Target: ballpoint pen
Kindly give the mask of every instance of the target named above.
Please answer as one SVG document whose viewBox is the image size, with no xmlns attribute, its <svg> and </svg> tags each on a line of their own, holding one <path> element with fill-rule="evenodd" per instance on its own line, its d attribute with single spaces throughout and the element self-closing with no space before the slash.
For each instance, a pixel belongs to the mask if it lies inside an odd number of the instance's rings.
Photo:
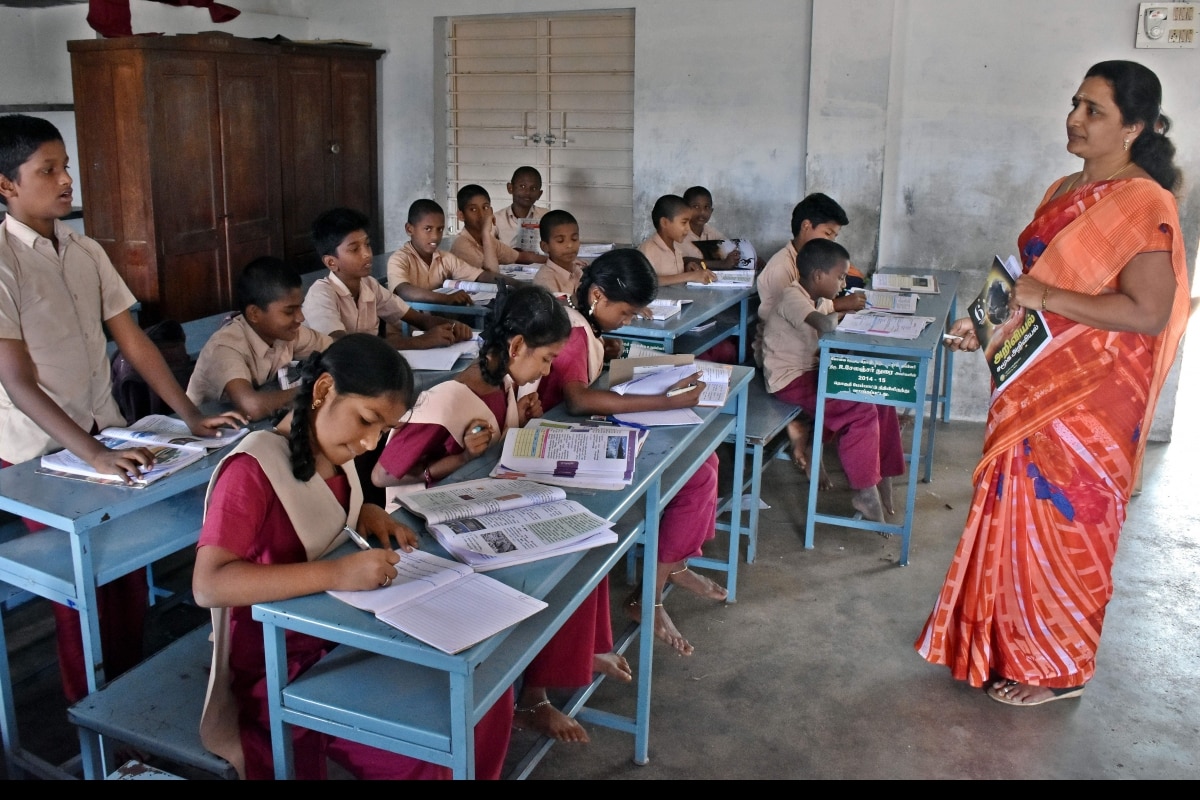
<svg viewBox="0 0 1200 800">
<path fill-rule="evenodd" d="M 357 532 L 349 526 L 344 526 L 344 530 L 359 549 L 363 550 L 367 550 L 371 549 L 371 545 Z"/>
<path fill-rule="evenodd" d="M 964 338 L 961 336 L 949 333 L 943 333 L 943 339 L 947 340 L 958 341 L 962 340 Z"/>
<path fill-rule="evenodd" d="M 666 397 L 674 397 L 691 391 L 699 387 L 695 382 L 688 385 L 671 390 L 666 393 Z"/>
</svg>

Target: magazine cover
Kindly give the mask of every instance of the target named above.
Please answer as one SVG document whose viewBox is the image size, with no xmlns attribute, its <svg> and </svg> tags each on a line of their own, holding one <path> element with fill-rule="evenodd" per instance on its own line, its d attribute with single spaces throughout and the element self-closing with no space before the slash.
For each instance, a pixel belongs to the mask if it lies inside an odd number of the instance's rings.
<svg viewBox="0 0 1200 800">
<path fill-rule="evenodd" d="M 1015 313 L 1009 310 L 1009 301 L 1019 268 L 1015 258 L 1010 256 L 1006 263 L 997 256 L 994 260 L 979 294 L 968 308 L 980 346 L 993 378 L 994 387 L 998 392 L 1014 377 L 1049 343 L 1051 336 L 1041 313 L 1032 309 L 1021 309 Z"/>
</svg>

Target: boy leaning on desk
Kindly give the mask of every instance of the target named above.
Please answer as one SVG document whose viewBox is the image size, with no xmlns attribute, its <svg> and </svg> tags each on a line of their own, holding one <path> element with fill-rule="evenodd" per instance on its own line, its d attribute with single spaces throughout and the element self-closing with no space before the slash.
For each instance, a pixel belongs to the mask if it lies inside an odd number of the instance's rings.
<svg viewBox="0 0 1200 800">
<path fill-rule="evenodd" d="M 51 122 L 17 113 L 0 117 L 0 194 L 8 213 L 0 228 L 0 466 L 23 462 L 65 446 L 99 472 L 128 479 L 154 460 L 146 448 L 112 451 L 93 438 L 102 427 L 127 425 L 113 397 L 104 329 L 138 372 L 197 436 L 219 436 L 222 429 L 244 425 L 245 418 L 237 412 L 205 417 L 185 394 L 157 349 L 129 313 L 135 299 L 99 244 L 60 221 L 72 208 L 73 184 L 62 136 Z M 140 661 L 147 586 L 144 570 L 101 587 L 98 598 L 105 665 L 110 678 Z M 65 694 L 72 703 L 88 693 L 78 613 L 55 605 L 59 653 Z M 31 531 L 43 527 L 27 520 Z"/>
</svg>

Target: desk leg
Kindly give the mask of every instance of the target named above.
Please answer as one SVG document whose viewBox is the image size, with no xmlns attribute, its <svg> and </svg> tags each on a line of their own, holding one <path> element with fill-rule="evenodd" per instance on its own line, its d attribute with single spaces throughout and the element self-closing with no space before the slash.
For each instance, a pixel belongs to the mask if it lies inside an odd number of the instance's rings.
<svg viewBox="0 0 1200 800">
<path fill-rule="evenodd" d="M 90 544 L 90 532 L 84 531 L 70 536 L 76 593 L 75 606 L 80 618 L 85 669 L 89 694 L 106 683 L 98 614 L 97 588 Z"/>
<path fill-rule="evenodd" d="M 747 297 L 742 299 L 739 305 L 739 326 L 740 330 L 739 334 L 738 355 L 739 363 L 743 365 L 746 361 L 746 341 L 748 333 L 749 303 L 749 298 Z"/>
<path fill-rule="evenodd" d="M 751 449 L 752 454 L 751 477 L 751 495 L 752 505 L 748 514 L 747 531 L 747 564 L 753 564 L 756 557 L 757 536 L 760 513 L 759 503 L 760 505 L 764 446 L 760 444 L 754 444 Z"/>
<path fill-rule="evenodd" d="M 0 716 L 0 732 L 3 742 L 7 776 L 10 781 L 23 777 L 23 773 L 18 767 L 14 757 L 20 748 L 11 678 L 11 672 L 8 657 L 8 652 L 2 618 L 0 618 L 0 704 L 3 712 Z"/>
<path fill-rule="evenodd" d="M 268 711 L 269 715 L 269 725 L 276 780 L 289 780 L 295 777 L 293 745 L 291 727 L 283 722 L 282 705 L 282 689 L 287 681 L 287 665 L 285 631 L 268 622 L 263 622 Z"/>
<path fill-rule="evenodd" d="M 815 412 L 812 454 L 810 458 L 810 478 L 808 492 L 808 506 L 805 526 L 804 549 L 813 549 L 818 496 L 823 443 L 823 426 L 825 411 L 825 402 L 827 394 L 827 376 L 832 356 L 827 348 L 821 348 L 818 378 L 818 388 Z"/>
<path fill-rule="evenodd" d="M 471 676 L 452 672 L 450 676 L 451 705 L 450 726 L 452 760 L 451 765 L 453 776 L 456 780 L 474 780 L 476 773 L 474 742 L 474 726 L 471 721 L 471 711 L 475 705 L 473 690 L 473 680 Z"/>
<path fill-rule="evenodd" d="M 649 762 L 648 749 L 652 677 L 655 643 L 655 604 L 661 507 L 661 478 L 649 485 L 645 498 L 646 518 L 642 562 L 641 623 L 639 629 L 639 656 L 635 729 L 635 744 L 633 760 L 635 764 L 644 765 Z"/>
<path fill-rule="evenodd" d="M 727 573 L 727 603 L 736 603 L 736 594 L 739 563 L 741 555 L 741 524 L 745 461 L 742 452 L 742 444 L 746 438 L 746 422 L 747 394 L 744 390 L 737 399 L 736 414 L 733 477 L 731 492 L 730 527 Z"/>
</svg>

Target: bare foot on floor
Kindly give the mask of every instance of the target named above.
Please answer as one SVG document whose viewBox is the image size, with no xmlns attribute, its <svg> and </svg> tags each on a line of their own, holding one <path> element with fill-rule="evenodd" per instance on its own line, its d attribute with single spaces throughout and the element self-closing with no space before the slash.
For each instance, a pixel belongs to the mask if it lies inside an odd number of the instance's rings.
<svg viewBox="0 0 1200 800">
<path fill-rule="evenodd" d="M 728 591 L 704 575 L 694 572 L 685 565 L 682 569 L 670 573 L 668 578 L 671 583 L 702 597 L 721 602 L 725 601 L 728 596 Z"/>
<path fill-rule="evenodd" d="M 558 741 L 572 743 L 588 743 L 590 739 L 585 729 L 576 721 L 555 708 L 549 699 L 545 699 L 527 707 L 517 707 L 514 713 L 513 726 L 519 730 L 528 730 Z"/>
<path fill-rule="evenodd" d="M 802 470 L 806 478 L 811 480 L 810 461 L 811 448 L 810 443 L 812 432 L 811 424 L 798 418 L 788 423 L 786 430 L 791 446 L 791 455 L 794 464 Z M 832 483 L 822 463 L 819 470 L 818 487 L 823 490 L 832 489 Z"/>
<path fill-rule="evenodd" d="M 655 607 L 655 624 L 654 633 L 656 637 L 676 650 L 680 655 L 689 656 L 693 654 L 694 648 L 683 636 L 678 630 L 662 605 L 658 603 Z M 636 589 L 627 599 L 625 603 L 625 610 L 628 617 L 636 622 L 642 622 L 640 595 L 640 589 Z"/>
<path fill-rule="evenodd" d="M 593 672 L 597 673 L 624 683 L 630 683 L 633 678 L 631 668 L 623 655 L 616 653 L 606 653 L 604 654 L 594 654 L 593 659 Z"/>
<path fill-rule="evenodd" d="M 883 512 L 890 516 L 895 514 L 893 498 L 892 483 L 890 477 L 883 477 L 877 486 L 881 501 Z"/>
<path fill-rule="evenodd" d="M 861 513 L 864 519 L 876 522 L 883 522 L 883 507 L 878 486 L 871 486 L 864 489 L 856 490 L 851 502 L 854 509 Z"/>
</svg>

